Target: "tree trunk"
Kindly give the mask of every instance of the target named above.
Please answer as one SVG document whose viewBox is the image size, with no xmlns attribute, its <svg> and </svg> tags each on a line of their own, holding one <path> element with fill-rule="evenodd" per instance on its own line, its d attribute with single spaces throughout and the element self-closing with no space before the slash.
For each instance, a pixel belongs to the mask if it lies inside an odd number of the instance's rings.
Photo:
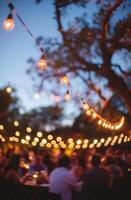
<svg viewBox="0 0 131 200">
<path fill-rule="evenodd" d="M 129 89 L 123 79 L 116 74 L 113 70 L 109 69 L 108 69 L 104 75 L 105 75 L 108 80 L 108 84 L 112 91 L 113 91 L 124 101 L 125 105 L 128 109 L 128 110 L 131 115 L 131 93 Z"/>
</svg>

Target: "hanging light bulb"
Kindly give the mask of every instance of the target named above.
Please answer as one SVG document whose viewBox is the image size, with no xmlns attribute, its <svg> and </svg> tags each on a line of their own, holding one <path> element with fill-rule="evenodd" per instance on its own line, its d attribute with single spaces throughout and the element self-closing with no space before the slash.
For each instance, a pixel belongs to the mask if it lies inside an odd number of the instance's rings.
<svg viewBox="0 0 131 200">
<path fill-rule="evenodd" d="M 64 97 L 65 101 L 70 101 L 71 100 L 71 96 L 69 91 L 68 89 Z"/>
<path fill-rule="evenodd" d="M 67 76 L 68 75 L 64 75 L 62 76 L 61 77 L 61 83 L 63 83 L 67 85 L 69 84 L 69 80 Z"/>
<path fill-rule="evenodd" d="M 9 85 L 6 89 L 6 92 L 10 94 L 12 91 L 12 89 Z"/>
<path fill-rule="evenodd" d="M 89 105 L 84 101 L 83 102 L 83 108 L 84 110 L 88 110 L 89 109 Z"/>
<path fill-rule="evenodd" d="M 38 68 L 41 70 L 45 70 L 47 68 L 47 64 L 46 59 L 44 55 L 43 54 L 37 64 Z"/>
<path fill-rule="evenodd" d="M 12 15 L 10 13 L 7 18 L 3 21 L 3 28 L 8 31 L 12 30 L 15 26 Z"/>
</svg>

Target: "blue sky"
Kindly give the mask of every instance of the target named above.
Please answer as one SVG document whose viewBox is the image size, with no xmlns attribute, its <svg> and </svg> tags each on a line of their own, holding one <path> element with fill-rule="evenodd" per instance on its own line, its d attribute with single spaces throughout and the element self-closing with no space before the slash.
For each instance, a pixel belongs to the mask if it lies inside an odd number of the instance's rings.
<svg viewBox="0 0 131 200">
<path fill-rule="evenodd" d="M 30 78 L 26 73 L 26 71 L 29 66 L 27 62 L 28 58 L 33 57 L 38 60 L 40 53 L 34 43 L 17 18 L 14 15 L 15 27 L 12 31 L 7 31 L 3 30 L 2 26 L 2 22 L 7 16 L 9 12 L 7 5 L 4 0 L 0 0 L 0 25 L 1 23 L 0 30 L 0 71 L 1 69 L 0 78 L 0 87 L 9 84 L 16 88 L 18 95 L 21 99 L 23 105 L 26 110 L 30 110 L 31 108 L 48 105 L 53 101 L 49 99 L 47 94 L 42 94 L 39 100 L 34 99 L 35 92 L 33 87 L 33 83 Z M 24 0 L 20 1 L 16 0 L 12 0 L 18 12 L 21 16 L 26 24 L 27 24 L 29 28 L 36 37 L 40 36 L 49 37 L 60 37 L 59 33 L 57 32 L 57 28 L 56 23 L 54 19 L 54 8 L 52 4 L 52 0 L 43 1 L 39 4 L 36 5 L 34 0 Z M 76 7 L 77 8 L 71 7 L 68 17 L 69 22 L 78 12 L 81 14 L 81 9 Z M 91 5 L 89 5 L 89 10 L 91 10 Z M 88 13 L 91 17 L 92 12 Z M 64 23 L 67 21 L 65 16 Z M 72 107 L 72 105 L 68 105 L 68 107 Z M 92 8 L 96 9 L 95 7 Z"/>
<path fill-rule="evenodd" d="M 0 88 L 4 85 L 10 84 L 15 87 L 16 87 L 18 94 L 21 99 L 24 106 L 26 110 L 30 110 L 31 108 L 48 105 L 51 103 L 51 100 L 49 99 L 47 94 L 43 94 L 39 100 L 34 99 L 35 92 L 33 88 L 33 83 L 28 75 L 26 75 L 26 71 L 29 66 L 27 60 L 31 57 L 38 59 L 40 55 L 39 51 L 32 40 L 19 21 L 16 17 L 14 17 L 15 25 L 14 30 L 8 32 L 8 31 L 3 30 L 2 26 L 2 22 L 7 16 L 9 12 L 7 5 L 4 0 L 1 0 L 0 3 L 0 58 Z M 39 36 L 50 37 L 60 37 L 59 33 L 57 32 L 57 28 L 56 23 L 54 19 L 54 8 L 52 4 L 52 0 L 48 0 L 44 1 L 44 0 L 39 4 L 35 5 L 35 0 L 12 0 L 17 10 L 34 35 L 37 37 Z M 77 7 L 70 7 L 68 14 L 68 21 L 70 21 L 76 15 L 81 14 L 81 9 Z M 88 14 L 88 18 L 91 19 L 92 13 L 98 8 L 92 3 L 88 5 L 87 10 Z M 65 24 L 67 21 L 66 16 L 64 19 Z M 72 106 L 72 105 L 67 105 L 70 106 L 70 111 Z"/>
</svg>

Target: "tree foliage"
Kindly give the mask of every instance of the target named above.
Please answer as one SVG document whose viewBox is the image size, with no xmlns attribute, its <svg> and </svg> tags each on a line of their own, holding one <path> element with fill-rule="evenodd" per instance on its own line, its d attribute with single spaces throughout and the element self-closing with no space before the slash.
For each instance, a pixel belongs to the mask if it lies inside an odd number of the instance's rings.
<svg viewBox="0 0 131 200">
<path fill-rule="evenodd" d="M 41 89 L 45 89 L 49 90 L 49 87 L 45 87 L 50 83 L 51 79 L 53 83 L 52 86 L 53 90 L 58 87 L 61 74 L 67 74 L 71 80 L 77 80 L 77 85 L 72 83 L 72 91 L 76 87 L 89 99 L 92 92 L 99 96 L 99 101 L 106 102 L 108 97 L 106 97 L 105 92 L 107 90 L 117 95 L 124 103 L 130 113 L 131 113 L 131 94 L 130 87 L 131 67 L 130 63 L 131 59 L 131 26 L 130 3 L 128 0 L 104 1 L 94 1 L 93 3 L 88 0 L 80 0 L 76 1 L 72 0 L 54 0 L 55 14 L 55 19 L 57 23 L 57 28 L 61 36 L 61 39 L 55 39 L 51 38 L 46 40 L 40 37 L 36 40 L 41 44 L 46 46 L 48 53 L 47 55 L 48 59 L 48 70 L 43 72 L 39 71 L 36 67 L 36 63 L 34 59 L 30 59 L 31 67 L 28 72 L 34 76 L 39 77 L 40 82 L 39 87 Z M 67 26 L 64 22 L 64 17 L 68 18 L 66 13 L 70 11 L 71 6 L 83 7 L 83 14 L 74 18 Z M 97 4 L 97 9 L 93 12 L 92 18 L 88 18 L 86 10 L 91 2 L 94 9 Z M 38 4 L 41 1 L 37 1 Z M 60 89 L 59 93 L 61 93 Z"/>
</svg>

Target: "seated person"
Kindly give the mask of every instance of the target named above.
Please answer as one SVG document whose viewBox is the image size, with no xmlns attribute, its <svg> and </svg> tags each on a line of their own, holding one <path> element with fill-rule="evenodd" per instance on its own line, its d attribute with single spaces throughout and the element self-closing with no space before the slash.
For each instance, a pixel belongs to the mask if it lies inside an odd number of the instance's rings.
<svg viewBox="0 0 131 200">
<path fill-rule="evenodd" d="M 30 172 L 34 172 L 37 171 L 38 172 L 43 171 L 45 171 L 43 170 L 48 171 L 47 167 L 44 163 L 43 165 L 43 157 L 40 155 L 36 155 L 36 157 L 34 159 L 34 163 L 30 165 L 29 170 Z"/>
</svg>

